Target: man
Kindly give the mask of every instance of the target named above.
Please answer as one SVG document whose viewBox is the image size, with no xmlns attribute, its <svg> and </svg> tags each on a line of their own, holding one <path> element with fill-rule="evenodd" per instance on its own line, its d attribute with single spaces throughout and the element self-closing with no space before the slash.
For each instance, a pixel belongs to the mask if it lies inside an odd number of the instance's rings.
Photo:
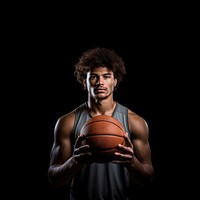
<svg viewBox="0 0 200 200">
<path fill-rule="evenodd" d="M 143 118 L 126 107 L 114 100 L 113 94 L 126 72 L 124 61 L 112 50 L 105 48 L 94 48 L 84 52 L 75 66 L 75 74 L 77 81 L 81 83 L 87 91 L 88 97 L 87 101 L 69 113 L 64 115 L 59 118 L 55 126 L 54 135 L 54 141 L 50 156 L 50 163 L 48 173 L 50 183 L 57 187 L 61 187 L 66 185 L 70 185 L 70 199 L 89 199 L 94 200 L 98 199 L 117 200 L 130 199 L 134 198 L 134 187 L 140 185 L 145 186 L 151 184 L 154 173 L 154 170 L 151 159 L 151 151 L 148 139 L 149 135 L 148 125 Z M 92 159 L 89 145 L 82 145 L 83 135 L 80 135 L 80 131 L 83 125 L 90 119 L 95 116 L 103 114 L 114 117 L 122 123 L 126 131 L 124 137 L 126 142 L 126 146 L 118 144 L 118 148 L 124 153 L 116 153 L 112 162 L 104 163 L 95 163 Z"/>
</svg>

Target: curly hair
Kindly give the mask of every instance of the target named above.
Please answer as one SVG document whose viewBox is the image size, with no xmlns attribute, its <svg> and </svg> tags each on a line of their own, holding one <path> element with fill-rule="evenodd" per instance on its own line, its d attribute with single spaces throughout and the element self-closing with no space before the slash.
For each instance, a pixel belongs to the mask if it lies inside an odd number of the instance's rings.
<svg viewBox="0 0 200 200">
<path fill-rule="evenodd" d="M 86 78 L 87 72 L 91 70 L 96 67 L 100 67 L 104 66 L 113 71 L 114 75 L 114 79 L 115 77 L 118 81 L 118 82 L 117 86 L 121 80 L 122 82 L 123 75 L 127 74 L 126 73 L 126 70 L 124 62 L 121 57 L 114 52 L 114 50 L 109 50 L 111 49 L 97 47 L 97 48 L 90 49 L 84 52 L 83 53 L 81 57 L 79 58 L 79 62 L 75 64 L 75 70 L 74 75 L 75 75 L 78 82 L 82 84 L 83 84 L 83 80 L 87 79 Z"/>
</svg>

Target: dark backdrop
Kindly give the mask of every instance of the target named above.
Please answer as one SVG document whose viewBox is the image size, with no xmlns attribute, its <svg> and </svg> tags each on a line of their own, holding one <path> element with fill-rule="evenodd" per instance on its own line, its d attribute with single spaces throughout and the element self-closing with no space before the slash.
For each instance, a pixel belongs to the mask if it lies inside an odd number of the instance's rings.
<svg viewBox="0 0 200 200">
<path fill-rule="evenodd" d="M 62 115 L 72 110 L 86 100 L 86 95 L 82 88 L 73 75 L 74 65 L 84 50 L 95 47 L 105 47 L 113 49 L 124 59 L 127 69 L 127 74 L 115 94 L 115 99 L 121 103 L 145 118 L 150 128 L 150 143 L 152 151 L 152 158 L 155 169 L 155 175 L 151 195 L 162 199 L 167 196 L 186 194 L 190 182 L 185 180 L 190 176 L 186 173 L 185 156 L 189 155 L 188 151 L 182 151 L 185 147 L 184 141 L 187 135 L 183 129 L 185 112 L 189 108 L 182 109 L 183 95 L 187 86 L 185 75 L 189 76 L 189 70 L 183 66 L 188 66 L 190 53 L 187 48 L 190 44 L 185 29 L 186 18 L 180 19 L 172 9 L 170 14 L 166 11 L 160 10 L 155 13 L 151 12 L 136 15 L 128 10 L 123 16 L 118 12 L 113 15 L 109 12 L 98 13 L 90 11 L 77 15 L 78 10 L 72 14 L 68 14 L 69 8 L 65 11 L 54 10 L 52 4 L 50 9 L 26 10 L 23 14 L 13 17 L 7 25 L 10 29 L 7 33 L 8 41 L 5 50 L 10 52 L 5 67 L 9 79 L 5 92 L 7 107 L 5 115 L 6 123 L 6 130 L 9 130 L 7 151 L 9 156 L 6 155 L 4 161 L 11 164 L 5 165 L 9 172 L 6 176 L 5 185 L 11 188 L 18 188 L 15 194 L 28 199 L 32 197 L 48 199 L 65 196 L 63 190 L 55 190 L 48 183 L 47 173 L 49 162 L 49 156 L 53 140 L 53 131 L 56 120 Z"/>
<path fill-rule="evenodd" d="M 74 65 L 83 51 L 89 48 L 99 46 L 107 47 L 115 50 L 118 54 L 122 56 L 127 66 L 127 74 L 115 94 L 115 99 L 121 103 L 145 118 L 149 125 L 150 131 L 150 143 L 152 151 L 152 157 L 155 170 L 155 176 L 152 191 L 154 196 L 159 196 L 161 191 L 166 195 L 177 190 L 177 186 L 175 182 L 179 181 L 179 176 L 180 170 L 177 164 L 179 158 L 176 154 L 178 151 L 175 141 L 179 133 L 176 132 L 174 126 L 173 108 L 172 104 L 177 104 L 176 99 L 171 97 L 171 89 L 177 85 L 169 86 L 174 80 L 174 72 L 172 75 L 173 66 L 170 65 L 172 61 L 170 57 L 171 51 L 168 53 L 169 43 L 165 41 L 160 42 L 158 37 L 154 38 L 154 43 L 144 38 L 137 42 L 133 42 L 129 39 L 113 41 L 105 37 L 101 40 L 83 40 L 79 38 L 73 41 L 69 40 L 65 41 L 62 36 L 57 43 L 47 44 L 44 49 L 39 50 L 41 60 L 36 59 L 37 63 L 33 62 L 32 71 L 27 79 L 28 87 L 25 98 L 32 99 L 27 106 L 27 99 L 24 100 L 28 111 L 24 121 L 29 120 L 25 127 L 29 130 L 26 134 L 28 140 L 24 144 L 27 148 L 30 155 L 28 165 L 30 166 L 25 166 L 24 173 L 26 171 L 29 185 L 28 189 L 45 197 L 49 199 L 64 195 L 63 190 L 55 190 L 49 185 L 47 177 L 47 172 L 49 161 L 49 155 L 53 140 L 53 131 L 55 123 L 59 116 L 68 112 L 87 100 L 81 85 L 77 83 L 73 75 Z M 27 153 L 23 146 L 24 153 Z"/>
</svg>

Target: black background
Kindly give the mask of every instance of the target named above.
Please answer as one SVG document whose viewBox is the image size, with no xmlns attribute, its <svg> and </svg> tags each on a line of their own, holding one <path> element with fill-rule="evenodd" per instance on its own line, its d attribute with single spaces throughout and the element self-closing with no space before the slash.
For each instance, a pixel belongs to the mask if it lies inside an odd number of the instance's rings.
<svg viewBox="0 0 200 200">
<path fill-rule="evenodd" d="M 5 165 L 9 172 L 5 174 L 5 186 L 9 188 L 16 188 L 15 194 L 22 198 L 28 199 L 32 197 L 48 199 L 62 198 L 64 194 L 63 190 L 55 190 L 48 183 L 47 173 L 49 162 L 49 156 L 53 140 L 53 131 L 56 120 L 62 115 L 72 110 L 85 101 L 87 96 L 73 74 L 75 65 L 84 50 L 95 47 L 106 47 L 112 49 L 123 58 L 127 68 L 127 74 L 114 96 L 116 100 L 145 118 L 150 128 L 150 143 L 152 151 L 152 158 L 155 169 L 155 175 L 151 195 L 160 199 L 166 197 L 187 195 L 190 174 L 186 173 L 185 156 L 190 155 L 188 150 L 183 152 L 187 138 L 185 122 L 185 115 L 189 108 L 182 106 L 186 94 L 192 96 L 187 88 L 186 78 L 190 77 L 188 66 L 192 61 L 190 51 L 190 45 L 192 41 L 190 30 L 194 28 L 188 21 L 187 13 L 183 15 L 175 9 L 164 10 L 162 5 L 159 10 L 155 9 L 148 10 L 148 5 L 139 8 L 141 12 L 136 12 L 137 8 L 131 9 L 128 5 L 116 7 L 94 6 L 93 9 L 81 10 L 81 6 L 72 10 L 69 6 L 62 10 L 53 5 L 47 6 L 42 4 L 42 7 L 30 8 L 11 17 L 6 25 L 5 52 L 9 52 L 5 66 L 8 84 L 6 86 L 5 94 L 7 106 L 5 117 L 7 123 L 5 129 L 9 132 L 7 142 L 6 154 L 4 162 L 9 164 Z"/>
</svg>

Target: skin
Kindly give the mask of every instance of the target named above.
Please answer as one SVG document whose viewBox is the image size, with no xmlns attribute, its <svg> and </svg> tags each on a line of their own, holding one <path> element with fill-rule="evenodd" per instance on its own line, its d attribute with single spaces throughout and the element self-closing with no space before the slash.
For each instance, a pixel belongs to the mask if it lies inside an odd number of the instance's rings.
<svg viewBox="0 0 200 200">
<path fill-rule="evenodd" d="M 73 111 L 59 118 L 55 126 L 54 133 L 54 141 L 50 156 L 50 163 L 48 172 L 49 180 L 55 187 L 63 186 L 69 183 L 73 177 L 84 165 L 92 163 L 91 154 L 88 145 L 81 145 L 84 136 L 79 136 L 75 142 L 75 144 L 71 141 L 71 137 L 75 116 Z M 130 139 L 127 134 L 123 134 L 126 142 L 126 146 L 118 144 L 118 148 L 121 149 L 123 153 L 116 153 L 113 163 L 121 164 L 128 168 L 131 178 L 136 182 L 140 184 L 145 185 L 151 182 L 154 173 L 154 169 L 152 165 L 150 145 L 148 140 L 149 134 L 148 126 L 145 120 L 130 110 L 128 112 L 128 117 L 129 129 L 131 133 Z M 87 73 L 87 76 L 83 83 L 88 92 L 88 101 L 87 101 L 90 114 L 94 116 L 103 114 L 111 116 L 117 103 L 113 99 L 113 93 L 114 89 L 117 84 L 117 80 L 112 71 L 105 67 L 97 67 Z"/>
</svg>

